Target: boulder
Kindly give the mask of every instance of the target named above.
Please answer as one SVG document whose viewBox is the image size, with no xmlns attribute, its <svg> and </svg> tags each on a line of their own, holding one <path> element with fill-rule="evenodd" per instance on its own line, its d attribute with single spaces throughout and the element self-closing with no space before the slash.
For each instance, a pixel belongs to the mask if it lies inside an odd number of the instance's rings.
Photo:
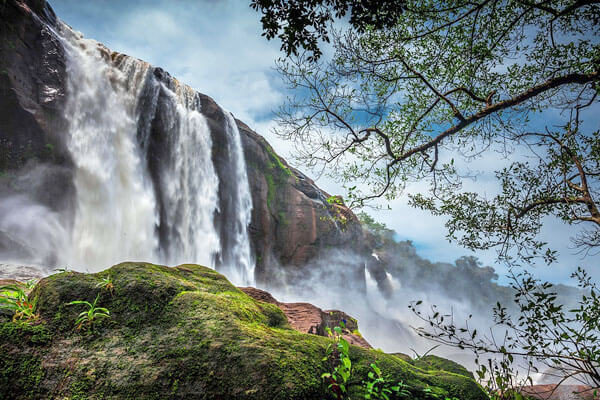
<svg viewBox="0 0 600 400">
<path fill-rule="evenodd" d="M 339 326 L 343 323 L 343 337 L 351 344 L 368 349 L 373 347 L 362 336 L 358 330 L 358 321 L 341 310 L 323 310 L 309 303 L 298 302 L 296 303 L 285 303 L 277 301 L 271 294 L 263 290 L 251 287 L 242 287 L 238 288 L 254 299 L 276 305 L 283 311 L 291 327 L 299 332 L 324 336 L 328 336 L 327 328 L 333 330 L 334 327 Z"/>
<path fill-rule="evenodd" d="M 23 399 L 69 398 L 110 399 L 322 399 L 327 396 L 327 388 L 320 376 L 330 367 L 323 361 L 330 338 L 301 333 L 291 328 L 285 315 L 280 308 L 268 302 L 254 299 L 235 287 L 214 270 L 196 265 L 184 265 L 173 268 L 150 264 L 129 262 L 120 264 L 94 275 L 67 271 L 42 279 L 30 293 L 30 301 L 35 303 L 39 319 L 33 323 L 14 322 L 8 317 L 0 317 L 0 398 Z M 473 379 L 441 371 L 423 371 L 393 356 L 355 346 L 349 346 L 353 370 L 348 386 L 352 396 L 360 394 L 371 363 L 376 362 L 390 381 L 403 381 L 415 393 L 414 398 L 423 397 L 425 387 L 440 397 L 455 397 L 465 400 L 488 399 Z M 67 304 L 75 299 L 93 302 L 97 297 L 99 306 L 108 308 L 111 317 L 94 324 L 92 329 L 75 329 L 75 318 L 87 307 Z M 112 290 L 102 287 L 102 279 L 110 277 Z"/>
</svg>

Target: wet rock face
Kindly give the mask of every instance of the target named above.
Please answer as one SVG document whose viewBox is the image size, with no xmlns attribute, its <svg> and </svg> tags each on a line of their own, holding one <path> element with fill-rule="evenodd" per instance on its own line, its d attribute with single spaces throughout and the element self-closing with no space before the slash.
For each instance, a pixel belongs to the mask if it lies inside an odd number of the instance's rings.
<svg viewBox="0 0 600 400">
<path fill-rule="evenodd" d="M 31 159 L 43 162 L 63 164 L 68 163 L 68 158 L 64 144 L 60 137 L 65 125 L 62 115 L 65 93 L 65 61 L 64 52 L 60 43 L 50 30 L 56 21 L 56 17 L 51 9 L 45 2 L 9 0 L 2 8 L 0 15 L 2 22 L 0 29 L 0 123 L 0 171 L 18 169 Z"/>
<path fill-rule="evenodd" d="M 323 310 L 309 303 L 285 303 L 277 301 L 271 294 L 263 290 L 251 287 L 238 288 L 251 297 L 257 300 L 275 305 L 281 309 L 286 316 L 291 327 L 299 332 L 312 334 L 322 336 L 327 336 L 327 328 L 332 329 L 343 322 L 346 328 L 343 337 L 351 344 L 371 350 L 372 346 L 359 334 L 357 320 L 342 311 L 336 310 Z"/>
<path fill-rule="evenodd" d="M 295 273 L 309 262 L 317 257 L 326 249 L 333 247 L 342 248 L 347 247 L 359 254 L 367 252 L 363 242 L 363 233 L 359 222 L 354 214 L 344 205 L 328 203 L 330 195 L 318 188 L 311 179 L 287 164 L 285 160 L 279 157 L 265 139 L 253 131 L 241 121 L 237 121 L 242 138 L 253 201 L 253 211 L 250 231 L 256 256 L 256 281 L 277 284 L 278 268 L 282 267 Z"/>
</svg>

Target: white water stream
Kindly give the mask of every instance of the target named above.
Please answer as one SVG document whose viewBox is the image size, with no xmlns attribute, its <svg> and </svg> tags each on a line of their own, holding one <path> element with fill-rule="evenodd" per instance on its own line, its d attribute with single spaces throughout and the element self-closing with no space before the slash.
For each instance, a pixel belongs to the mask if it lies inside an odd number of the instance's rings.
<svg viewBox="0 0 600 400">
<path fill-rule="evenodd" d="M 197 263 L 213 267 L 218 254 L 228 252 L 230 265 L 219 265 L 235 284 L 248 285 L 254 284 L 254 265 L 248 234 L 252 204 L 241 140 L 235 121 L 229 112 L 223 111 L 225 139 L 235 181 L 234 193 L 220 193 L 219 174 L 213 163 L 213 143 L 208 122 L 201 109 L 197 93 L 173 80 L 158 79 L 150 65 L 134 58 L 123 56 L 114 57 L 109 50 L 92 40 L 86 39 L 63 24 L 59 35 L 64 45 L 67 63 L 67 72 L 65 116 L 69 124 L 65 140 L 74 165 L 75 202 L 72 221 L 66 219 L 55 225 L 43 225 L 45 235 L 50 234 L 65 248 L 56 249 L 56 266 L 92 271 L 103 269 L 121 261 L 147 261 L 175 265 L 183 263 Z M 223 195 L 235 205 L 233 215 L 226 215 L 231 231 L 218 233 L 214 219 Z M 150 152 L 151 130 L 154 119 L 160 119 L 160 151 Z M 36 243 L 27 243 L 27 234 L 17 237 L 24 247 L 36 248 Z M 230 234 L 228 249 L 223 249 L 220 234 Z M 32 224 L 23 230 L 36 233 L 36 227 Z M 149 167 L 151 158 L 154 171 Z M 30 234 L 35 239 L 41 235 Z"/>
<path fill-rule="evenodd" d="M 64 261 L 74 268 L 100 269 L 125 260 L 156 260 L 157 240 L 154 233 L 157 220 L 155 200 L 151 183 L 144 169 L 144 164 L 136 142 L 137 122 L 133 114 L 137 94 L 125 89 L 125 73 L 111 66 L 101 55 L 97 42 L 71 34 L 63 41 L 67 60 L 67 100 L 65 112 L 69 124 L 67 144 L 75 166 L 76 210 L 70 245 Z"/>
</svg>

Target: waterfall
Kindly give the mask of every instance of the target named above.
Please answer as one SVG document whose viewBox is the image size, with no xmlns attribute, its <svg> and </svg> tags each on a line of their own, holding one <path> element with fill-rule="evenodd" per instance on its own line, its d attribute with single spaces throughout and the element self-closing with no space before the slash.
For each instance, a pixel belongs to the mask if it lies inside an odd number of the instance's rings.
<svg viewBox="0 0 600 400">
<path fill-rule="evenodd" d="M 178 264 L 192 261 L 212 266 L 215 253 L 220 250 L 220 241 L 213 222 L 213 216 L 218 204 L 218 178 L 211 159 L 212 143 L 208 126 L 205 118 L 201 113 L 182 104 L 181 98 L 163 84 L 160 84 L 163 101 L 160 108 L 165 124 L 164 129 L 167 134 L 170 150 L 159 173 L 162 194 L 161 201 L 165 209 L 162 223 L 166 244 L 163 257 L 170 264 Z"/>
<path fill-rule="evenodd" d="M 231 277 L 237 282 L 241 282 L 245 285 L 252 285 L 254 277 L 254 262 L 251 257 L 248 229 L 251 219 L 252 203 L 250 189 L 248 182 L 246 166 L 241 141 L 240 134 L 236 123 L 231 113 L 223 109 L 225 117 L 225 130 L 228 136 L 229 150 L 233 157 L 234 163 L 234 178 L 237 183 L 236 187 L 235 210 L 235 223 L 234 221 L 232 232 L 229 232 L 233 239 L 232 251 L 233 257 L 228 262 L 238 267 L 231 272 L 237 276 Z"/>
<path fill-rule="evenodd" d="M 41 223 L 33 219 L 0 219 L 2 226 L 13 227 L 11 239 L 25 249 L 43 248 L 47 252 L 55 251 L 54 258 L 44 254 L 44 260 L 52 259 L 53 266 L 65 266 L 78 270 L 98 270 L 123 261 L 146 261 L 175 265 L 183 263 L 198 263 L 222 270 L 235 284 L 251 285 L 254 281 L 254 266 L 248 231 L 252 208 L 252 203 L 240 133 L 232 115 L 224 110 L 222 126 L 214 131 L 202 112 L 199 94 L 144 62 L 124 55 L 113 53 L 95 41 L 86 39 L 63 24 L 57 34 L 65 49 L 67 76 L 65 114 L 69 126 L 63 136 L 73 162 L 74 203 L 70 215 L 51 214 L 52 223 Z M 213 159 L 214 149 L 213 136 L 222 132 L 229 166 L 227 172 L 218 171 Z M 39 215 L 45 208 L 21 199 L 15 207 L 22 208 L 22 215 Z M 227 176 L 228 185 L 220 185 L 220 176 Z M 228 204 L 228 210 L 219 210 L 220 204 Z M 41 238 L 49 238 L 43 243 L 33 243 Z M 0 247 L 0 260 L 6 255 Z"/>
<path fill-rule="evenodd" d="M 63 42 L 67 61 L 67 98 L 65 113 L 70 125 L 68 131 L 67 145 L 75 166 L 76 209 L 70 248 L 65 260 L 74 268 L 100 269 L 124 260 L 155 260 L 157 241 L 154 233 L 157 218 L 154 194 L 136 141 L 137 123 L 134 116 L 136 93 L 126 90 L 126 76 L 122 71 L 111 66 L 98 43 L 81 37 L 67 30 L 66 38 Z"/>
</svg>

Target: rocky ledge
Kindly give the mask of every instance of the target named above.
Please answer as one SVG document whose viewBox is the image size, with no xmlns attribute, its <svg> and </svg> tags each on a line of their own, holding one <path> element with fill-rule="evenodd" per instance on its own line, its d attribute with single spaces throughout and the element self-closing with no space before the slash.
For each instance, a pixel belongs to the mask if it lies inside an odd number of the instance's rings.
<svg viewBox="0 0 600 400">
<path fill-rule="evenodd" d="M 328 336 L 327 327 L 331 330 L 342 323 L 345 328 L 343 336 L 350 344 L 369 349 L 373 347 L 365 340 L 359 332 L 357 320 L 344 312 L 337 310 L 323 310 L 309 303 L 298 302 L 296 303 L 285 303 L 277 301 L 271 294 L 263 290 L 251 287 L 241 287 L 240 290 L 257 300 L 276 305 L 285 315 L 291 327 L 299 332 L 324 336 Z"/>
<path fill-rule="evenodd" d="M 327 389 L 320 376 L 330 367 L 323 361 L 330 339 L 293 330 L 279 304 L 273 304 L 274 299 L 258 300 L 239 290 L 214 270 L 196 265 L 183 265 L 173 268 L 143 263 L 122 263 L 100 273 L 90 274 L 66 271 L 41 279 L 28 296 L 38 318 L 32 322 L 13 321 L 10 315 L 0 314 L 0 398 L 23 399 L 59 398 L 82 399 L 320 399 L 327 397 Z M 487 398 L 473 379 L 455 373 L 418 368 L 395 356 L 355 346 L 350 346 L 353 371 L 349 386 L 350 393 L 359 394 L 372 362 L 376 362 L 390 381 L 402 381 L 415 391 L 415 398 L 422 396 L 426 387 L 442 397 L 456 397 L 462 400 Z M 99 306 L 107 308 L 112 316 L 94 324 L 92 329 L 75 329 L 75 319 L 87 307 L 67 304 L 77 299 L 92 302 L 97 298 Z"/>
</svg>

